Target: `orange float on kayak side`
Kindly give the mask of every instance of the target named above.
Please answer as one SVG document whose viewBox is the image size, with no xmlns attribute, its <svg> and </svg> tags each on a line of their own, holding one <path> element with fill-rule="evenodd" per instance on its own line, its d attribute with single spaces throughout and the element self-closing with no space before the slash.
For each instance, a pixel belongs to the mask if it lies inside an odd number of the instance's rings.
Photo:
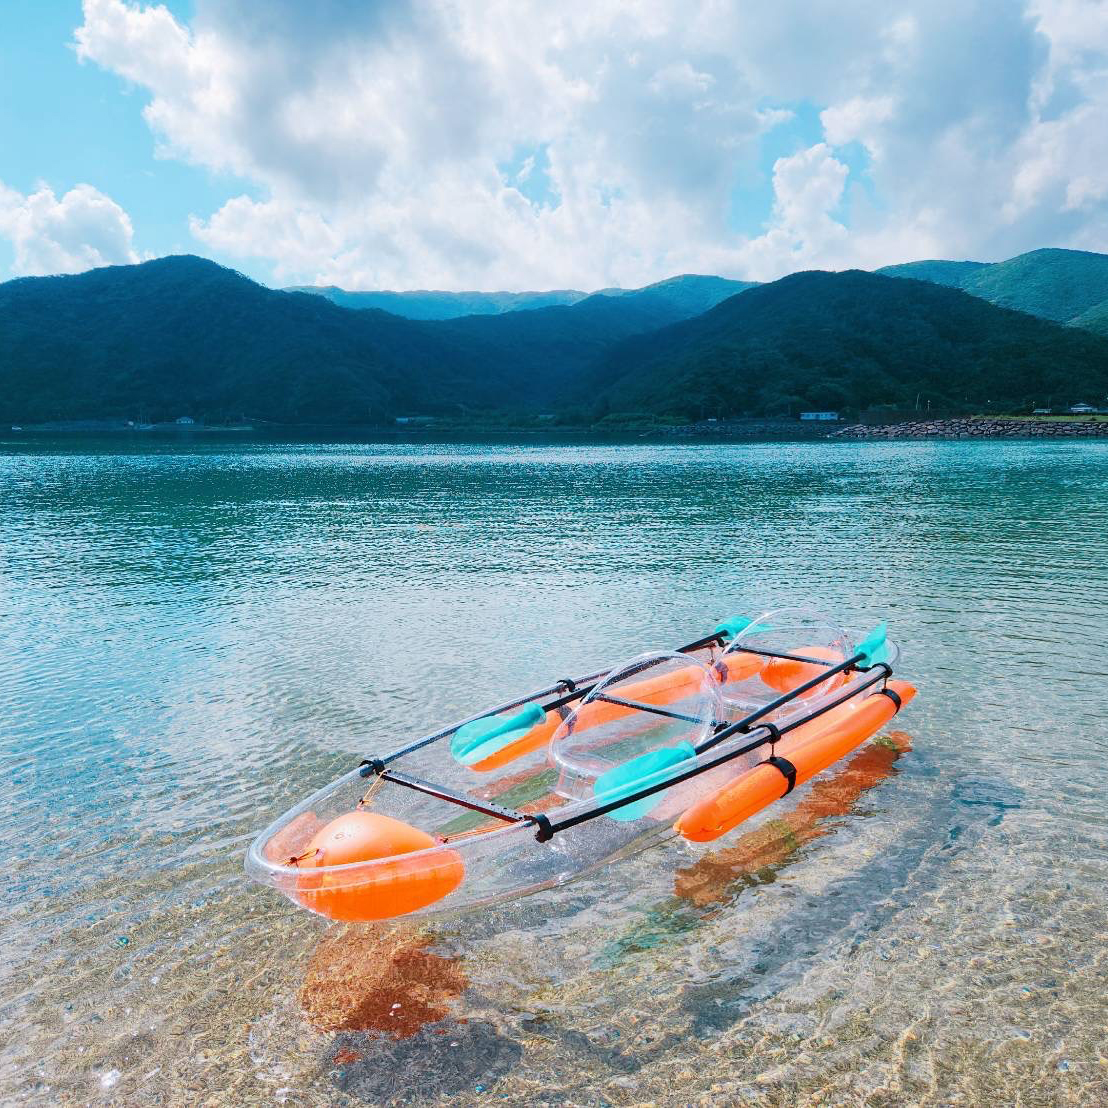
<svg viewBox="0 0 1108 1108">
<path fill-rule="evenodd" d="M 394 918 L 428 906 L 453 892 L 464 879 L 464 865 L 457 851 L 440 849 L 432 853 L 403 857 L 438 846 L 429 834 L 383 814 L 359 810 L 337 817 L 318 831 L 297 864 L 303 873 L 297 882 L 297 900 L 308 908 L 331 919 L 344 922 L 365 922 Z M 381 860 L 363 872 L 333 871 L 330 867 Z"/>
<path fill-rule="evenodd" d="M 891 697 L 876 692 L 847 711 L 845 704 L 827 713 L 833 720 L 818 727 L 822 720 L 813 720 L 776 745 L 776 753 L 791 762 L 796 770 L 796 785 L 802 784 L 833 764 L 874 734 L 896 714 L 898 707 Z M 687 841 L 712 842 L 786 794 L 788 786 L 782 772 L 772 765 L 761 763 L 690 807 L 676 820 L 675 828 Z M 916 695 L 916 689 L 906 682 L 889 680 L 887 687 L 899 697 L 903 706 Z"/>
</svg>

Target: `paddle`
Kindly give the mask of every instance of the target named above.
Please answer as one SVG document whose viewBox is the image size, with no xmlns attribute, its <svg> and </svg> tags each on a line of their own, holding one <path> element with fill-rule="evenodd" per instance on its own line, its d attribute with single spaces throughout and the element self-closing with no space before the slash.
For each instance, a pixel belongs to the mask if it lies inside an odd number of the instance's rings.
<svg viewBox="0 0 1108 1108">
<path fill-rule="evenodd" d="M 887 622 L 882 620 L 857 647 L 855 658 L 862 667 L 866 668 L 887 660 L 888 655 L 887 638 Z"/>
<path fill-rule="evenodd" d="M 645 779 L 659 774 L 696 756 L 697 752 L 691 743 L 683 741 L 674 745 L 647 752 L 607 771 L 598 777 L 594 784 L 594 797 L 607 803 L 623 795 L 630 795 L 643 787 Z M 618 821 L 631 821 L 646 815 L 659 801 L 661 797 L 654 795 L 626 805 L 609 813 L 610 817 Z M 740 614 L 720 622 L 714 631 L 726 641 L 730 641 L 753 624 L 751 619 Z M 768 627 L 759 626 L 755 630 L 768 630 Z"/>
<path fill-rule="evenodd" d="M 546 720 L 546 712 L 540 704 L 530 703 L 511 713 L 486 717 L 467 724 L 457 730 L 451 739 L 451 753 L 457 761 L 466 766 L 474 765 L 527 734 L 532 729 Z"/>
<path fill-rule="evenodd" d="M 594 797 L 606 803 L 625 795 L 631 795 L 651 783 L 646 780 L 696 757 L 699 752 L 690 742 L 683 741 L 669 747 L 665 747 L 637 756 L 599 776 L 594 783 Z M 867 669 L 887 658 L 887 623 L 883 620 L 859 645 L 852 657 L 834 668 L 837 672 L 856 664 Z M 659 793 L 640 799 L 608 813 L 609 817 L 618 821 L 632 821 L 648 814 L 661 799 L 663 794 Z M 808 682 L 773 702 L 754 716 L 763 715 L 819 683 L 823 676 Z M 751 621 L 737 617 L 721 625 L 716 631 L 732 626 L 749 626 Z"/>
<path fill-rule="evenodd" d="M 601 774 L 594 782 L 594 795 L 596 799 L 606 803 L 637 791 L 648 783 L 647 779 L 660 774 L 668 769 L 696 756 L 696 750 L 690 742 L 682 741 L 671 747 L 665 747 L 642 754 Z M 660 800 L 660 795 L 651 795 L 623 806 L 607 814 L 616 821 L 633 821 L 647 814 Z"/>
</svg>

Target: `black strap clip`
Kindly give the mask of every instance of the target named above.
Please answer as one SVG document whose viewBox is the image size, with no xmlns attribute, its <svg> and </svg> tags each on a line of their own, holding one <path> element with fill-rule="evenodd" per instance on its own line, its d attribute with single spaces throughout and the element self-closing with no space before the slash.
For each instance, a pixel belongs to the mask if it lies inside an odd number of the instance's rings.
<svg viewBox="0 0 1108 1108">
<path fill-rule="evenodd" d="M 780 772 L 786 779 L 787 787 L 782 796 L 786 796 L 794 790 L 796 783 L 797 769 L 791 761 L 775 754 L 773 754 L 761 764 L 771 765 Z"/>
<path fill-rule="evenodd" d="M 571 693 L 577 691 L 577 684 L 572 678 L 563 678 L 558 683 L 559 686 L 563 687 L 566 691 Z"/>
<path fill-rule="evenodd" d="M 888 697 L 893 701 L 897 712 L 899 712 L 903 705 L 902 699 L 896 691 L 885 686 L 878 692 Z"/>
<path fill-rule="evenodd" d="M 361 776 L 368 777 L 371 773 L 380 776 L 385 772 L 386 768 L 385 762 L 379 758 L 364 759 L 360 764 L 361 770 Z"/>
<path fill-rule="evenodd" d="M 537 813 L 528 815 L 529 820 L 539 828 L 535 836 L 536 840 L 541 843 L 549 841 L 553 836 L 553 829 L 549 819 L 545 814 Z"/>
</svg>

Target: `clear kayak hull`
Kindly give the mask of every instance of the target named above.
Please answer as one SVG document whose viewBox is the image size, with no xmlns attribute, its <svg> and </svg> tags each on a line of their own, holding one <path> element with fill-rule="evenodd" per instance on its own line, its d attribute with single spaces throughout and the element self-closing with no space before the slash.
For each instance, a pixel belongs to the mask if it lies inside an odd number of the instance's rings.
<svg viewBox="0 0 1108 1108">
<path fill-rule="evenodd" d="M 792 790 L 798 772 L 809 777 L 866 741 L 911 694 L 885 696 L 896 648 L 881 641 L 882 658 L 851 656 L 855 641 L 826 622 L 772 613 L 749 623 L 747 634 L 729 627 L 676 651 L 643 655 L 611 670 L 555 685 L 366 761 L 280 816 L 257 836 L 246 855 L 249 876 L 283 893 L 301 907 L 334 920 L 357 922 L 475 909 L 558 885 L 672 834 L 706 842 Z M 800 770 L 785 755 L 806 750 Z"/>
</svg>

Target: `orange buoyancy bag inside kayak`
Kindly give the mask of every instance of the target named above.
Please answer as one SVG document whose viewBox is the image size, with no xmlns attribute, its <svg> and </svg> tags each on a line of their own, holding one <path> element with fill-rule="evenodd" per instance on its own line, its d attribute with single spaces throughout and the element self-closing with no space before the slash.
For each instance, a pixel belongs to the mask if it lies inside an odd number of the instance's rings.
<svg viewBox="0 0 1108 1108">
<path fill-rule="evenodd" d="M 628 684 L 621 689 L 621 695 L 628 700 L 659 706 L 680 700 L 697 688 L 702 677 L 698 666 L 689 667 Z M 557 711 L 547 711 L 545 719 L 533 727 L 525 734 L 470 767 L 477 772 L 487 772 L 501 768 L 518 758 L 545 746 L 564 719 Z M 712 667 L 717 679 L 722 684 L 748 679 L 763 670 L 764 659 L 756 655 L 737 652 L 721 656 Z M 606 702 L 591 702 L 577 713 L 573 729 L 578 732 L 607 723 L 634 712 L 637 708 Z"/>
<path fill-rule="evenodd" d="M 830 647 L 807 646 L 797 649 L 795 658 L 775 657 L 767 660 L 760 673 L 761 679 L 766 685 L 780 693 L 787 693 L 816 678 L 827 669 L 827 665 L 821 665 L 820 661 L 834 665 L 845 660 L 841 652 Z M 846 679 L 845 674 L 838 674 L 806 693 L 808 697 L 822 695 L 843 684 Z M 810 658 L 814 661 L 803 661 L 802 658 Z"/>
<path fill-rule="evenodd" d="M 304 872 L 297 882 L 297 899 L 306 907 L 329 918 L 345 922 L 363 922 L 387 919 L 413 912 L 445 897 L 462 883 L 465 868 L 458 852 L 442 848 L 426 853 L 438 845 L 429 834 L 384 814 L 358 810 L 337 817 L 317 832 L 296 864 Z M 374 863 L 358 870 L 332 869 L 361 862 Z"/>
<path fill-rule="evenodd" d="M 849 701 L 797 728 L 775 745 L 776 757 L 788 760 L 795 769 L 795 785 L 802 784 L 838 761 L 883 727 L 901 707 L 915 697 L 916 689 L 905 681 L 889 680 L 886 687 L 894 696 L 877 692 L 860 701 Z M 675 823 L 675 828 L 687 841 L 712 842 L 786 794 L 791 786 L 779 765 L 762 762 L 688 808 Z"/>
</svg>

